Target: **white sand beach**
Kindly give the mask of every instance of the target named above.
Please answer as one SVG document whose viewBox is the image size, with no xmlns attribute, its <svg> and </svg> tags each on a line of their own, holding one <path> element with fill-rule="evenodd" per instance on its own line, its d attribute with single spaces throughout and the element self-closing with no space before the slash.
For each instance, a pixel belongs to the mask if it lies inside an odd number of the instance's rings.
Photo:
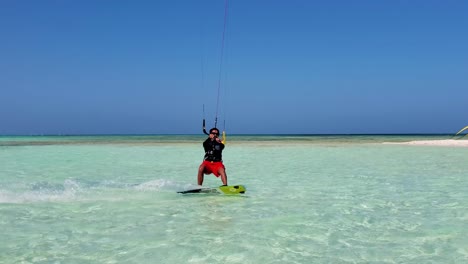
<svg viewBox="0 0 468 264">
<path fill-rule="evenodd" d="M 444 140 L 423 140 L 404 142 L 386 142 L 383 144 L 390 144 L 407 145 L 411 145 L 432 146 L 440 146 L 461 147 L 468 147 L 468 140 L 461 140 L 448 139 Z"/>
</svg>

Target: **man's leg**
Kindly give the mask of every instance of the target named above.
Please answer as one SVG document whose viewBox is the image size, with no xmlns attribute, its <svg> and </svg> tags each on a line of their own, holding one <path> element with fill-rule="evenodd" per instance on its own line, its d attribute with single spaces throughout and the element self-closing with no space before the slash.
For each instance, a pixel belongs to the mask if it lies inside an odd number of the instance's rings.
<svg viewBox="0 0 468 264">
<path fill-rule="evenodd" d="M 202 185 L 203 184 L 204 176 L 204 171 L 205 167 L 204 164 L 202 164 L 199 166 L 198 175 L 198 185 Z"/>
<path fill-rule="evenodd" d="M 223 185 L 227 185 L 227 175 L 225 171 L 225 168 L 220 168 L 218 171 L 218 172 L 220 175 Z"/>
</svg>

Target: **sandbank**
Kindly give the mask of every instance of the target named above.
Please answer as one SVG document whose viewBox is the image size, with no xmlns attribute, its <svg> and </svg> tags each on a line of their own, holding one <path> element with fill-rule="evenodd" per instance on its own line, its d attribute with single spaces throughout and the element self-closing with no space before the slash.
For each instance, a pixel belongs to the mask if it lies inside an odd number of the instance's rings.
<svg viewBox="0 0 468 264">
<path fill-rule="evenodd" d="M 383 144 L 391 144 L 406 145 L 410 145 L 431 146 L 437 146 L 458 147 L 468 147 L 468 140 L 467 140 L 466 140 L 444 139 L 446 140 L 421 140 L 405 142 L 386 142 Z"/>
</svg>

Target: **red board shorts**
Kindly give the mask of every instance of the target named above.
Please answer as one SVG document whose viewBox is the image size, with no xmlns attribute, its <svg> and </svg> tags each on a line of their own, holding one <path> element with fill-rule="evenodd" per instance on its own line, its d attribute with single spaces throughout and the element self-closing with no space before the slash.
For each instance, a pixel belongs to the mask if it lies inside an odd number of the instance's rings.
<svg viewBox="0 0 468 264">
<path fill-rule="evenodd" d="M 225 168 L 222 162 L 218 162 L 206 161 L 207 160 L 203 161 L 202 165 L 204 165 L 204 174 L 213 174 L 217 177 L 221 176 L 220 175 L 219 172 L 218 172 L 220 168 Z"/>
</svg>

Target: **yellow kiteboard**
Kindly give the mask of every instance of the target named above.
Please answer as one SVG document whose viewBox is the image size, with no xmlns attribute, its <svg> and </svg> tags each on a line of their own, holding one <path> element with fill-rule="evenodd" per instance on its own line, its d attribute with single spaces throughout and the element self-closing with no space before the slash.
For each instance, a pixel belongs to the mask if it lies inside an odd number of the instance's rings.
<svg viewBox="0 0 468 264">
<path fill-rule="evenodd" d="M 176 192 L 179 193 L 183 194 L 196 193 L 216 193 L 230 195 L 234 195 L 243 194 L 247 191 L 246 190 L 245 186 L 241 185 L 230 185 L 226 186 L 222 186 L 213 188 L 200 188 L 182 191 Z"/>
</svg>

